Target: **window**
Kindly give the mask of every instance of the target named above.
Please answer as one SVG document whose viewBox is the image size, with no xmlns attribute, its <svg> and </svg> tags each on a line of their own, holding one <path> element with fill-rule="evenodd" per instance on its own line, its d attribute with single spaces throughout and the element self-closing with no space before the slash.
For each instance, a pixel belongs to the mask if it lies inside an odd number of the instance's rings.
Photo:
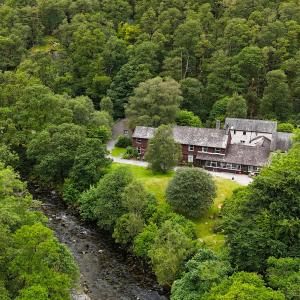
<svg viewBox="0 0 300 300">
<path fill-rule="evenodd" d="M 141 139 L 137 139 L 137 143 L 141 144 L 140 143 L 143 141 Z"/>
<path fill-rule="evenodd" d="M 188 155 L 188 163 L 193 163 L 194 159 L 193 155 Z"/>
<path fill-rule="evenodd" d="M 245 141 L 243 140 L 239 141 L 243 144 L 245 144 Z"/>
<path fill-rule="evenodd" d="M 234 130 L 234 134 L 236 134 L 236 130 Z"/>
<path fill-rule="evenodd" d="M 217 167 L 218 166 L 217 162 L 212 161 L 211 164 L 212 167 Z"/>
<path fill-rule="evenodd" d="M 208 152 L 208 147 L 202 147 L 202 152 Z"/>
<path fill-rule="evenodd" d="M 255 166 L 248 166 L 248 172 L 257 172 L 261 169 L 259 167 Z"/>
<path fill-rule="evenodd" d="M 139 155 L 141 155 L 142 154 L 141 147 L 138 147 L 137 150 Z"/>
<path fill-rule="evenodd" d="M 215 148 L 214 151 L 214 153 L 219 154 L 221 153 L 221 149 L 219 148 Z"/>
<path fill-rule="evenodd" d="M 246 135 L 246 131 L 243 131 L 243 135 Z"/>
<path fill-rule="evenodd" d="M 124 130 L 124 135 L 127 136 L 128 134 L 128 130 Z"/>
<path fill-rule="evenodd" d="M 189 151 L 194 151 L 194 145 L 189 145 Z"/>
<path fill-rule="evenodd" d="M 209 167 L 213 167 L 214 168 L 219 166 L 220 164 L 218 162 L 212 161 L 206 161 L 206 166 Z"/>
</svg>

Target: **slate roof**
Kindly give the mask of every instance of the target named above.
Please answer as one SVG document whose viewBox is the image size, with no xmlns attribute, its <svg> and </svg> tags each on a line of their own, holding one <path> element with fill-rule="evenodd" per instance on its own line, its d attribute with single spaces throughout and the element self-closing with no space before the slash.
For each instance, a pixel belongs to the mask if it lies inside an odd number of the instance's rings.
<svg viewBox="0 0 300 300">
<path fill-rule="evenodd" d="M 153 138 L 155 132 L 155 128 L 150 127 L 138 126 L 137 126 L 134 131 L 133 135 L 131 136 L 134 138 L 149 139 Z"/>
<path fill-rule="evenodd" d="M 229 124 L 229 128 L 241 131 L 261 132 L 262 133 L 273 133 L 277 131 L 277 122 L 272 121 L 260 120 L 245 119 L 233 118 L 226 118 L 225 123 L 225 129 Z"/>
<path fill-rule="evenodd" d="M 292 133 L 278 132 L 277 131 L 276 138 L 276 144 L 275 148 L 276 150 L 287 151 L 292 147 Z"/>
<path fill-rule="evenodd" d="M 269 159 L 270 151 L 268 147 L 256 146 L 248 146 L 240 144 L 232 144 L 228 147 L 226 155 L 216 155 L 204 153 L 198 153 L 196 158 L 202 160 L 217 161 L 219 162 L 232 163 L 244 165 L 248 165 L 261 167 L 267 164 Z"/>
<path fill-rule="evenodd" d="M 224 148 L 224 150 L 227 146 L 228 139 L 228 135 L 226 135 L 225 130 L 220 129 L 204 128 L 200 128 L 180 126 L 175 126 L 173 130 L 174 140 L 178 143 L 186 145 L 205 146 L 209 147 Z"/>
<path fill-rule="evenodd" d="M 221 148 L 226 148 L 228 140 L 228 135 L 226 135 L 225 130 L 221 129 L 201 128 L 190 127 L 182 126 L 173 126 L 173 133 L 174 139 L 177 143 L 185 145 L 203 146 Z M 154 136 L 155 128 L 149 127 L 137 126 L 133 134 L 132 138 L 150 139 Z"/>
</svg>

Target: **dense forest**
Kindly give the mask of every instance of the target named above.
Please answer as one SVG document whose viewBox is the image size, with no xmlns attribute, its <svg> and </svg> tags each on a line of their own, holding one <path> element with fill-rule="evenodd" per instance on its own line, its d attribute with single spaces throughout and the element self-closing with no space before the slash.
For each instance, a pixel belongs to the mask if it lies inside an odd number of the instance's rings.
<svg viewBox="0 0 300 300">
<path fill-rule="evenodd" d="M 78 276 L 78 271 L 68 250 L 57 241 L 51 230 L 47 229 L 45 216 L 35 210 L 38 205 L 32 198 L 16 172 L 44 187 L 59 190 L 67 204 L 77 209 L 82 218 L 111 233 L 116 242 L 151 266 L 160 284 L 171 289 L 171 298 L 175 300 L 222 299 L 256 299 L 260 300 L 283 299 L 298 300 L 300 293 L 300 210 L 300 134 L 296 129 L 300 123 L 300 0 L 210 0 L 0 0 L 0 283 L 0 299 L 36 300 L 53 299 L 66 299 Z M 127 116 L 131 126 L 140 125 L 156 126 L 174 123 L 198 127 L 205 126 L 214 127 L 216 120 L 224 121 L 225 116 L 245 118 L 259 118 L 277 120 L 281 131 L 295 132 L 293 147 L 288 154 L 274 154 L 271 165 L 263 169 L 251 185 L 237 190 L 231 198 L 226 200 L 217 229 L 226 235 L 226 244 L 219 254 L 200 244 L 195 232 L 191 207 L 181 210 L 175 207 L 188 195 L 181 195 L 176 188 L 182 185 L 192 176 L 202 189 L 186 189 L 197 194 L 207 210 L 215 194 L 215 187 L 211 177 L 199 170 L 186 170 L 175 175 L 167 190 L 167 204 L 161 205 L 127 169 L 113 167 L 106 148 L 114 121 Z"/>
<path fill-rule="evenodd" d="M 140 83 L 157 76 L 169 76 L 178 82 L 182 95 L 181 108 L 193 112 L 209 125 L 217 118 L 222 118 L 226 113 L 228 102 L 235 93 L 241 96 L 238 102 L 246 107 L 239 114 L 253 118 L 271 118 L 298 124 L 300 109 L 299 75 L 300 54 L 299 50 L 300 18 L 299 1 L 275 1 L 259 0 L 213 1 L 177 0 L 157 1 L 127 0 L 101 1 L 94 0 L 70 1 L 66 0 L 54 1 L 33 1 L 2 0 L 0 24 L 1 84 L 1 106 L 5 107 L 17 104 L 18 92 L 23 91 L 21 96 L 29 96 L 32 85 L 38 85 L 40 89 L 39 94 L 52 98 L 52 105 L 47 106 L 49 110 L 63 105 L 69 97 L 88 96 L 98 109 L 102 97 L 110 97 L 114 107 L 114 118 L 124 117 L 124 108 L 134 90 Z"/>
</svg>

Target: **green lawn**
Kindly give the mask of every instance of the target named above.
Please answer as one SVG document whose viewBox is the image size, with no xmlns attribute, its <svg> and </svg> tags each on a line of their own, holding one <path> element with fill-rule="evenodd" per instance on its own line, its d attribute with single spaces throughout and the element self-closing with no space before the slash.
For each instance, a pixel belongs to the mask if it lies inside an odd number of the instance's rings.
<svg viewBox="0 0 300 300">
<path fill-rule="evenodd" d="M 117 157 L 118 158 L 123 156 L 124 153 L 125 155 L 126 149 L 124 148 L 115 147 L 112 151 L 111 153 L 113 157 Z"/>
<path fill-rule="evenodd" d="M 223 245 L 224 241 L 224 237 L 221 233 L 214 234 L 213 229 L 214 225 L 219 213 L 221 206 L 223 202 L 226 198 L 231 196 L 233 191 L 241 185 L 238 184 L 230 180 L 219 178 L 214 178 L 217 188 L 217 196 L 212 206 L 205 216 L 198 220 L 194 221 L 196 225 L 196 229 L 198 237 L 205 242 L 208 246 L 217 251 Z M 170 172 L 166 174 L 155 174 L 150 170 L 142 167 L 136 166 L 128 165 L 128 167 L 133 173 L 135 178 L 143 183 L 146 189 L 154 194 L 160 203 L 165 202 L 165 192 L 166 188 L 174 173 L 175 172 Z M 113 163 L 112 168 L 114 169 L 120 166 L 124 166 L 123 164 Z"/>
<path fill-rule="evenodd" d="M 224 241 L 224 236 L 220 233 L 214 233 L 213 230 L 214 226 L 219 214 L 220 210 L 222 204 L 226 198 L 231 196 L 234 190 L 242 186 L 230 180 L 215 177 L 214 179 L 217 187 L 217 195 L 212 206 L 207 213 L 207 214 L 197 221 L 195 221 L 196 226 L 197 236 L 201 239 L 210 247 L 215 250 L 219 250 L 222 245 L 223 245 Z"/>
<path fill-rule="evenodd" d="M 166 174 L 155 174 L 149 169 L 142 167 L 130 165 L 126 165 L 131 171 L 136 179 L 142 182 L 147 190 L 154 194 L 158 200 L 158 201 L 162 202 L 165 201 L 164 193 L 167 186 L 174 173 L 175 172 L 170 172 Z M 120 166 L 124 166 L 124 164 L 114 163 L 113 162 L 112 168 L 114 169 Z"/>
</svg>

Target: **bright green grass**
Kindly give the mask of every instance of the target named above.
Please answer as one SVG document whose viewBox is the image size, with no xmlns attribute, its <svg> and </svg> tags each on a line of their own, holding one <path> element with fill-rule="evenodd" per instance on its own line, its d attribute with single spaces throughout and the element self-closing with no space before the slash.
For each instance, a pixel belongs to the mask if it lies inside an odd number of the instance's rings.
<svg viewBox="0 0 300 300">
<path fill-rule="evenodd" d="M 113 157 L 117 157 L 118 158 L 123 156 L 124 153 L 125 155 L 126 149 L 124 148 L 115 147 L 112 151 L 111 154 Z"/>
<path fill-rule="evenodd" d="M 231 196 L 234 190 L 241 186 L 240 185 L 230 180 L 215 177 L 214 179 L 217 187 L 217 195 L 212 206 L 205 216 L 198 220 L 194 220 L 196 227 L 197 236 L 207 245 L 214 250 L 217 251 L 221 248 L 224 243 L 224 236 L 221 234 L 212 232 L 219 213 L 222 204 L 226 198 Z M 163 203 L 165 200 L 165 191 L 169 182 L 174 174 L 174 172 L 170 172 L 166 174 L 155 174 L 150 170 L 143 167 L 127 165 L 132 172 L 135 178 L 143 183 L 146 189 L 154 194 L 160 203 Z M 113 163 L 112 168 L 114 169 L 120 166 L 124 166 L 124 164 Z"/>
<path fill-rule="evenodd" d="M 130 165 L 126 165 L 131 171 L 136 179 L 142 182 L 147 190 L 155 195 L 159 202 L 161 202 L 165 201 L 165 197 L 164 194 L 167 186 L 174 173 L 175 172 L 170 172 L 166 174 L 158 174 L 154 173 L 149 169 L 142 167 Z M 114 163 L 113 162 L 112 168 L 114 169 L 120 166 L 124 166 L 124 164 Z"/>
</svg>

